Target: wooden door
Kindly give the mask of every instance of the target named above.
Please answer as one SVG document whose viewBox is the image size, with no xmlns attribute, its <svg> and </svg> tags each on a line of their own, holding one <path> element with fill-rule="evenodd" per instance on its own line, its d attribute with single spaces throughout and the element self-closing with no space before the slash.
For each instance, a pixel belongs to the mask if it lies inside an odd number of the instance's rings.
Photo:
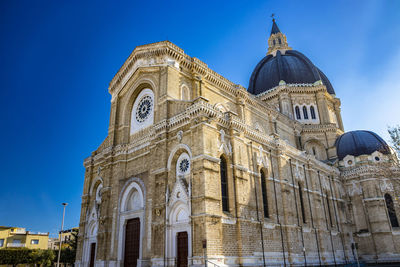
<svg viewBox="0 0 400 267">
<path fill-rule="evenodd" d="M 93 267 L 95 266 L 94 262 L 95 264 L 95 257 L 96 247 L 96 243 L 91 243 L 90 248 L 90 260 L 89 267 Z"/>
<path fill-rule="evenodd" d="M 177 235 L 177 267 L 187 267 L 188 265 L 188 236 L 187 232 L 179 232 Z"/>
<path fill-rule="evenodd" d="M 124 262 L 124 266 L 127 267 L 136 267 L 137 265 L 137 259 L 139 258 L 140 244 L 140 220 L 139 218 L 135 218 L 127 221 L 125 232 L 125 245 Z"/>
</svg>

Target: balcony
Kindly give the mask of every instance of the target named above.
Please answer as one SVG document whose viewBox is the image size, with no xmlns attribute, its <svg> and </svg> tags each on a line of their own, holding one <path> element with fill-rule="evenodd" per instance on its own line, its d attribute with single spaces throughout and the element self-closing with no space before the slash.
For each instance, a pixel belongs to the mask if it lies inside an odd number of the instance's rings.
<svg viewBox="0 0 400 267">
<path fill-rule="evenodd" d="M 7 243 L 7 247 L 15 247 L 13 248 L 20 247 L 24 247 L 27 245 L 23 243 Z"/>
<path fill-rule="evenodd" d="M 11 231 L 11 234 L 26 234 L 26 230 L 24 229 L 13 229 L 15 230 Z"/>
</svg>

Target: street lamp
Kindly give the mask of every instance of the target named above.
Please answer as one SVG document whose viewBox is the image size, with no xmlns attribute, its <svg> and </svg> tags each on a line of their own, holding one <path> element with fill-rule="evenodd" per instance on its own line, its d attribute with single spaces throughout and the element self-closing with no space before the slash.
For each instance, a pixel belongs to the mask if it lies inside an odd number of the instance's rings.
<svg viewBox="0 0 400 267">
<path fill-rule="evenodd" d="M 69 204 L 67 203 L 62 203 L 63 207 L 63 215 L 62 219 L 61 230 L 59 236 L 59 249 L 58 254 L 57 267 L 59 267 L 60 257 L 61 253 L 62 239 L 62 234 L 64 221 L 65 213 L 65 207 Z"/>
</svg>

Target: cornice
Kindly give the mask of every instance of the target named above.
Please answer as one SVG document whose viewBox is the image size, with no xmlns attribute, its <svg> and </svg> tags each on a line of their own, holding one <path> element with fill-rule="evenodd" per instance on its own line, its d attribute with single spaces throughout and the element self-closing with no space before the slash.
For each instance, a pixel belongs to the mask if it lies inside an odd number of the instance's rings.
<svg viewBox="0 0 400 267">
<path fill-rule="evenodd" d="M 308 133 L 313 132 L 311 133 L 320 132 L 335 132 L 339 135 L 343 134 L 344 132 L 335 125 L 337 124 L 331 123 L 327 124 L 303 124 L 302 127 L 302 132 L 304 133 Z"/>
<path fill-rule="evenodd" d="M 385 177 L 388 178 L 392 175 L 389 174 L 394 171 L 395 171 L 396 168 L 386 168 L 382 166 L 374 165 L 364 165 L 362 166 L 356 167 L 352 169 L 348 170 L 342 170 L 341 172 L 341 176 L 346 179 L 350 179 L 355 178 L 361 176 L 369 175 L 384 174 Z"/>
<path fill-rule="evenodd" d="M 243 121 L 235 114 L 231 112 L 222 112 L 209 103 L 206 99 L 198 98 L 192 105 L 182 112 L 166 120 L 161 121 L 130 136 L 130 143 L 126 144 L 120 144 L 112 147 L 107 137 L 96 151 L 92 153 L 92 157 L 86 158 L 84 164 L 87 168 L 88 163 L 98 161 L 109 156 L 116 156 L 130 154 L 147 147 L 157 138 L 157 136 L 165 131 L 171 131 L 189 123 L 199 117 L 205 117 L 216 120 L 221 126 L 243 133 L 246 138 L 253 140 L 271 149 L 278 149 L 294 159 L 305 163 L 309 162 L 317 166 L 322 170 L 338 174 L 338 170 L 316 159 L 312 156 L 305 153 L 293 147 L 278 137 L 272 136 L 257 130 Z"/>
<path fill-rule="evenodd" d="M 109 91 L 111 95 L 117 92 L 122 88 L 127 80 L 129 75 L 134 69 L 134 65 L 139 59 L 148 58 L 160 58 L 166 55 L 170 60 L 175 60 L 182 66 L 190 70 L 196 76 L 224 89 L 232 92 L 235 91 L 235 84 L 209 68 L 208 65 L 197 58 L 188 56 L 183 50 L 174 44 L 168 41 L 164 41 L 136 47 L 111 81 L 109 85 Z M 159 62 L 155 61 L 151 66 L 162 65 L 171 65 L 167 62 Z"/>
<path fill-rule="evenodd" d="M 173 63 L 169 63 L 168 60 L 175 60 L 183 67 L 190 70 L 194 76 L 207 82 L 227 92 L 249 104 L 257 108 L 262 110 L 272 117 L 278 118 L 287 124 L 298 124 L 298 122 L 279 112 L 274 108 L 257 97 L 247 92 L 246 88 L 240 85 L 235 84 L 209 68 L 206 63 L 203 62 L 197 58 L 186 55 L 182 49 L 168 41 L 165 41 L 156 43 L 144 45 L 136 47 L 123 65 L 111 81 L 109 87 L 110 94 L 114 95 L 121 90 L 135 70 L 136 69 L 142 66 L 134 65 L 139 60 L 145 58 L 149 59 L 153 63 L 149 63 L 148 67 L 173 65 Z M 321 91 L 325 86 L 314 86 L 313 89 L 320 87 Z M 303 88 L 307 88 L 307 84 L 304 84 Z M 160 58 L 165 57 L 162 61 Z M 158 60 L 153 58 L 159 58 Z"/>
<path fill-rule="evenodd" d="M 308 93 L 327 92 L 326 86 L 325 85 L 310 83 L 309 84 L 305 83 L 296 83 L 294 84 L 285 84 L 276 86 L 270 89 L 268 89 L 264 92 L 257 95 L 255 96 L 259 99 L 265 101 L 265 100 L 269 100 L 278 96 L 282 93 L 286 92 L 287 93 Z"/>
</svg>

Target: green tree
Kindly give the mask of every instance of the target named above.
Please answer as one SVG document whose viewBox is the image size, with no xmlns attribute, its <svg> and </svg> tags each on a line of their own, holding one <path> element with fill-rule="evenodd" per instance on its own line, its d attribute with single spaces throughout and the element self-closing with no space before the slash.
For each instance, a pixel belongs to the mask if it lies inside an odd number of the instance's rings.
<svg viewBox="0 0 400 267">
<path fill-rule="evenodd" d="M 54 251 L 50 250 L 44 250 L 38 249 L 36 250 L 32 250 L 32 252 L 30 254 L 30 260 L 31 266 L 37 266 L 35 265 L 44 266 L 51 266 L 53 261 L 55 257 Z"/>
<path fill-rule="evenodd" d="M 71 249 L 76 251 L 77 249 L 78 233 L 78 229 L 73 229 L 71 233 L 71 237 L 67 242 L 67 243 Z"/>
<path fill-rule="evenodd" d="M 400 126 L 398 125 L 394 127 L 388 127 L 388 132 L 391 138 L 391 142 L 394 148 L 400 157 Z"/>
<path fill-rule="evenodd" d="M 31 250 L 23 248 L 18 248 L 16 249 L 0 249 L 0 265 L 4 264 L 5 265 L 9 265 L 16 266 L 19 264 L 29 263 Z"/>
</svg>

